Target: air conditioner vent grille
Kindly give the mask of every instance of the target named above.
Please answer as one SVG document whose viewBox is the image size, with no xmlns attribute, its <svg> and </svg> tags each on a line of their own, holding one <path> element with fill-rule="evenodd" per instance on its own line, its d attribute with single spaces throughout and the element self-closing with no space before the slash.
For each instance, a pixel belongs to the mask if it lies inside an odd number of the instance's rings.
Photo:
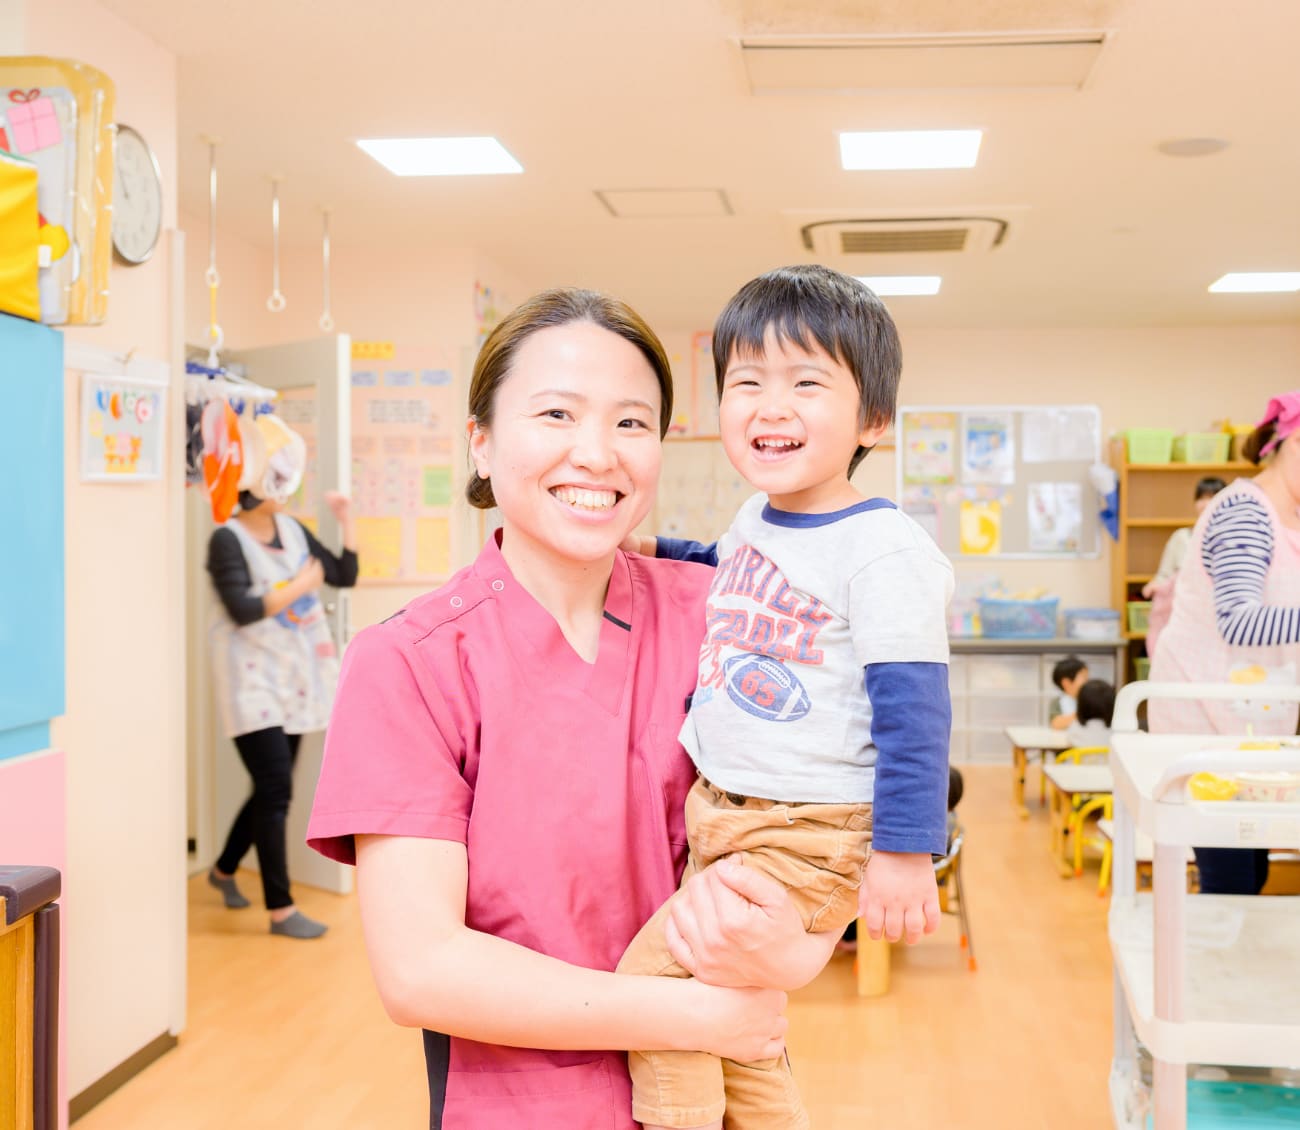
<svg viewBox="0 0 1300 1130">
<path fill-rule="evenodd" d="M 845 254 L 883 254 L 900 253 L 959 252 L 965 249 L 969 229 L 965 227 L 951 227 L 920 230 L 889 230 L 879 231 L 847 230 L 840 233 L 841 252 Z"/>
</svg>

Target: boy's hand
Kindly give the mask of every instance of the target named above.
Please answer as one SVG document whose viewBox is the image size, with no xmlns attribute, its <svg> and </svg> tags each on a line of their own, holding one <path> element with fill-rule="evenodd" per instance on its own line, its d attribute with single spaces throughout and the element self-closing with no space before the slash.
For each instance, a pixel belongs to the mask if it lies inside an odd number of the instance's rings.
<svg viewBox="0 0 1300 1130">
<path fill-rule="evenodd" d="M 867 863 L 859 899 L 859 913 L 872 940 L 879 940 L 882 936 L 892 943 L 905 936 L 909 945 L 937 929 L 940 916 L 937 885 L 932 860 L 928 854 L 873 852 Z"/>
<path fill-rule="evenodd" d="M 656 538 L 652 535 L 640 535 L 631 532 L 621 542 L 619 548 L 625 552 L 638 554 L 649 557 L 655 557 L 657 549 Z"/>
</svg>

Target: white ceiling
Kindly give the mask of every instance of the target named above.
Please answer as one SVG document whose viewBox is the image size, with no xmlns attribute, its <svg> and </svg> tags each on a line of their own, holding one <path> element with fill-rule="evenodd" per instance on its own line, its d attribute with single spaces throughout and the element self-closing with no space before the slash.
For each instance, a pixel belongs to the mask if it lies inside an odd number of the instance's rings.
<svg viewBox="0 0 1300 1130">
<path fill-rule="evenodd" d="M 890 300 L 901 322 L 924 326 L 1251 324 L 1300 322 L 1300 295 L 1209 295 L 1206 286 L 1228 270 L 1300 270 L 1300 4 L 1294 0 L 1049 0 L 852 2 L 845 0 L 396 0 L 224 0 L 101 0 L 179 56 L 181 210 L 206 216 L 207 150 L 199 135 L 218 134 L 222 228 L 269 247 L 269 173 L 281 174 L 285 244 L 318 241 L 320 205 L 331 206 L 336 270 L 380 244 L 420 254 L 440 245 L 475 247 L 531 288 L 567 282 L 594 286 L 624 297 L 661 328 L 704 328 L 740 282 L 770 267 L 806 259 L 792 215 L 1001 215 L 1012 224 L 1004 245 L 980 254 L 873 257 L 859 273 L 941 273 L 945 284 L 939 297 Z M 764 35 L 1034 31 L 1061 28 L 1112 32 L 1083 90 L 1001 89 L 751 94 L 741 56 L 741 37 Z M 392 177 L 352 144 L 360 136 L 495 134 L 524 165 L 523 176 L 403 179 Z M 847 173 L 838 167 L 838 130 L 973 127 L 986 130 L 977 168 L 951 171 Z M 694 218 L 616 218 L 595 193 L 647 189 L 721 189 L 733 214 Z M 1209 136 L 1232 142 L 1226 152 L 1203 158 L 1167 158 L 1154 148 L 1166 139 Z"/>
</svg>

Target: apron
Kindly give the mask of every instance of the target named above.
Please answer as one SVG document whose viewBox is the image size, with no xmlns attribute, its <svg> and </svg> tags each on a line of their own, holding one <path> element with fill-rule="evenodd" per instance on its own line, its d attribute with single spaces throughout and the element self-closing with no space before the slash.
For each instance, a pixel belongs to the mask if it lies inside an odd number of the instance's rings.
<svg viewBox="0 0 1300 1130">
<path fill-rule="evenodd" d="M 1233 646 L 1225 642 L 1217 626 L 1212 581 L 1201 556 L 1207 523 L 1225 500 L 1247 494 L 1263 503 L 1272 526 L 1274 546 L 1262 598 L 1268 606 L 1300 606 L 1300 532 L 1284 526 L 1263 492 L 1250 479 L 1240 479 L 1219 494 L 1197 523 L 1184 563 L 1176 578 L 1173 609 L 1168 626 L 1161 632 L 1150 672 L 1151 682 L 1186 682 L 1295 685 L 1300 658 L 1300 641 L 1268 646 Z M 1205 702 L 1152 699 L 1147 706 L 1151 733 L 1295 735 L 1300 704 L 1280 702 Z"/>
<path fill-rule="evenodd" d="M 219 605 L 210 633 L 215 688 L 226 734 L 231 737 L 279 725 L 290 735 L 323 730 L 328 720 L 338 676 L 337 652 L 319 596 L 313 591 L 278 613 L 242 627 L 236 625 Z M 282 549 L 258 542 L 236 518 L 224 523 L 239 539 L 252 580 L 250 595 L 261 596 L 288 583 L 310 558 L 304 530 L 295 520 L 276 514 L 275 523 Z"/>
</svg>

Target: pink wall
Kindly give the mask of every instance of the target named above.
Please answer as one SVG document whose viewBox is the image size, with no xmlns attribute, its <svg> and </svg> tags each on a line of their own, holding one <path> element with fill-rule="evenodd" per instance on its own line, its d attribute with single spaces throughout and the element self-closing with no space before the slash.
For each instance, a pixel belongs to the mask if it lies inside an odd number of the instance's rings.
<svg viewBox="0 0 1300 1130">
<path fill-rule="evenodd" d="M 66 876 L 67 850 L 65 758 L 61 751 L 53 750 L 0 762 L 0 858 L 6 865 L 54 867 Z M 59 1091 L 60 1127 L 67 1127 L 67 1000 L 63 985 L 65 977 L 61 979 L 59 1007 Z M 70 923 L 65 900 L 61 897 L 60 967 L 65 968 Z"/>
</svg>

